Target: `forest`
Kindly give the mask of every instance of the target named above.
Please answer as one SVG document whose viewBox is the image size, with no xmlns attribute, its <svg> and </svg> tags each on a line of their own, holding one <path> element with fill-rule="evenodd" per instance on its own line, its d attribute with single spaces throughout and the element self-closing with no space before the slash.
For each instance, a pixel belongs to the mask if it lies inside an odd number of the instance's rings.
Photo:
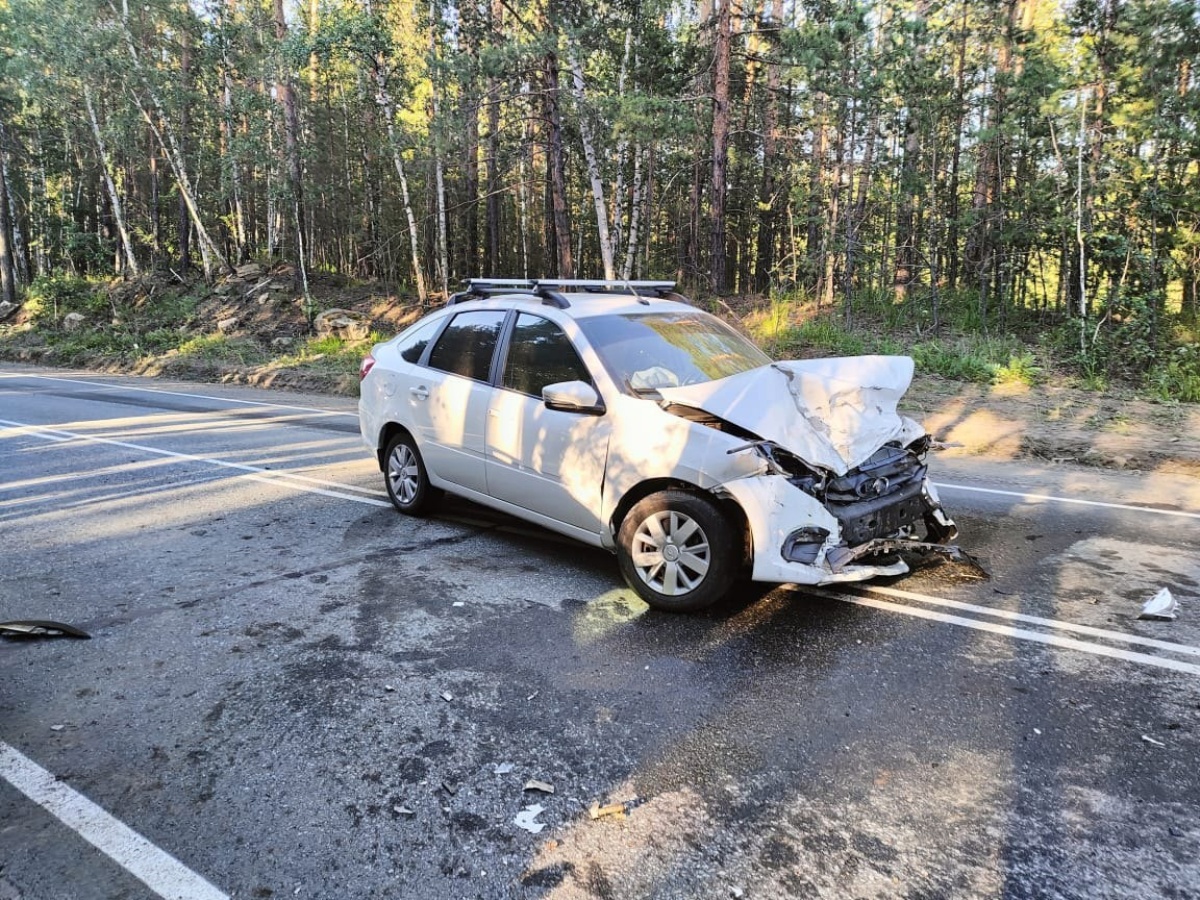
<svg viewBox="0 0 1200 900">
<path fill-rule="evenodd" d="M 434 303 L 470 276 L 674 278 L 699 298 L 728 307 L 752 298 L 832 346 L 879 349 L 902 351 L 962 332 L 1011 348 L 1024 345 L 1100 387 L 1117 378 L 1149 387 L 1163 397 L 1200 402 L 1200 350 L 1196 341 L 1200 270 L 1200 8 L 1189 0 L 261 0 L 0 0 L 0 300 L 14 302 L 55 278 L 137 278 L 149 273 L 209 283 L 245 261 L 287 262 L 299 293 L 327 275 L 385 284 L 412 303 Z"/>
</svg>

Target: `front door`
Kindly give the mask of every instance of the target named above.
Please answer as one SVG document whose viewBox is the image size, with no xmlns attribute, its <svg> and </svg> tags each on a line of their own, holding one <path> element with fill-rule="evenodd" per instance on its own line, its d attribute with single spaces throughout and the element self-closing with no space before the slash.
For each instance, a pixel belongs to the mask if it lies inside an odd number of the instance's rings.
<svg viewBox="0 0 1200 900">
<path fill-rule="evenodd" d="M 545 385 L 577 380 L 593 384 L 592 378 L 566 334 L 557 324 L 537 314 L 520 313 L 515 322 L 500 383 L 491 400 L 486 420 L 486 464 L 488 491 L 492 496 L 592 533 L 600 532 L 602 487 L 611 428 L 607 416 L 547 409 L 540 394 Z"/>
</svg>

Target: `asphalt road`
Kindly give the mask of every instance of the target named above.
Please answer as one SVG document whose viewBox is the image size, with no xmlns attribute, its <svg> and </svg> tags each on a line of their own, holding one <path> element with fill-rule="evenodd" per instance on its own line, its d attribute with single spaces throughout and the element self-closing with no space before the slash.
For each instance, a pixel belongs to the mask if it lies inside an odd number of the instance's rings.
<svg viewBox="0 0 1200 900">
<path fill-rule="evenodd" d="M 936 479 L 967 547 L 994 570 L 988 582 L 945 566 L 872 587 L 744 593 L 700 616 L 653 614 L 621 585 L 614 558 L 458 501 L 427 521 L 404 519 L 389 508 L 376 467 L 360 443 L 351 400 L 12 367 L 0 368 L 0 619 L 56 619 L 84 628 L 92 639 L 0 640 L 0 898 L 622 898 L 1098 898 L 1200 898 L 1200 561 L 1196 553 L 1200 489 L 1195 480 L 976 459 L 935 458 Z M 1181 602 L 1175 622 L 1138 621 L 1142 602 L 1166 585 Z M 514 821 L 531 805 L 544 829 L 534 835 Z M 591 805 L 619 808 L 592 820 Z M 554 793 L 523 789 L 535 779 Z"/>
</svg>

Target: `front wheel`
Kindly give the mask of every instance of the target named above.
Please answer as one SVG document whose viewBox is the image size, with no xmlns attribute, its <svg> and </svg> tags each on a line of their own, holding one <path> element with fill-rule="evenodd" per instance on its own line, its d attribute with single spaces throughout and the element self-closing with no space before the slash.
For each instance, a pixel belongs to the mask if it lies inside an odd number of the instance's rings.
<svg viewBox="0 0 1200 900">
<path fill-rule="evenodd" d="M 429 513 L 441 495 L 441 491 L 430 484 L 424 463 L 412 437 L 404 432 L 390 440 L 385 452 L 385 480 L 388 494 L 394 506 L 402 513 L 414 516 L 420 516 Z"/>
<path fill-rule="evenodd" d="M 737 568 L 735 549 L 741 546 L 733 527 L 714 503 L 699 495 L 672 489 L 650 495 L 638 502 L 624 518 L 618 534 L 618 561 L 625 580 L 650 606 L 664 611 L 685 612 L 702 609 L 722 598 L 732 584 Z"/>
</svg>

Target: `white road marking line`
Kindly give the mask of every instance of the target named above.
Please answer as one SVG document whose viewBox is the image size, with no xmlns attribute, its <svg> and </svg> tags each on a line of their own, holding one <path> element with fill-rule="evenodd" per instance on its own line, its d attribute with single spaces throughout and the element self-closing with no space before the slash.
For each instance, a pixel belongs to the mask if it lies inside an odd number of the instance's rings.
<svg viewBox="0 0 1200 900">
<path fill-rule="evenodd" d="M 96 380 L 73 379 L 64 377 L 22 373 L 0 373 L 0 378 L 32 378 L 120 390 L 127 390 L 278 409 L 300 411 L 331 416 L 357 417 L 357 413 L 233 398 L 112 383 Z M 935 482 L 937 489 L 1015 497 L 1023 500 L 1064 503 L 1195 519 L 1200 519 L 1200 513 L 1175 510 L 1167 510 L 1132 504 L 1119 504 L 1047 495 L 992 489 L 955 484 Z"/>
<path fill-rule="evenodd" d="M 1101 645 L 1005 625 L 971 619 L 871 598 L 821 592 L 825 595 L 843 602 L 928 620 L 936 621 L 999 635 L 1061 648 L 1076 650 L 1096 655 L 1160 668 L 1192 675 L 1200 675 L 1200 665 Z"/>
<path fill-rule="evenodd" d="M 6 743 L 0 741 L 0 776 L 30 800 L 60 820 L 68 827 L 146 885 L 159 896 L 173 900 L 229 900 L 229 896 L 161 849 Z"/>
<path fill-rule="evenodd" d="M 382 507 L 390 507 L 391 503 L 368 496 L 352 495 L 339 492 L 344 490 L 360 492 L 364 494 L 376 494 L 376 491 L 342 483 L 323 480 L 279 470 L 274 470 L 207 457 L 188 454 L 132 443 L 0 419 L 0 425 L 16 430 L 20 433 L 53 441 L 74 439 L 114 446 L 169 458 L 202 463 L 232 469 L 242 473 L 240 478 L 274 484 L 293 482 L 290 486 L 313 493 L 338 499 L 345 499 Z M 301 482 L 339 489 L 333 490 L 317 487 L 305 487 L 294 483 Z"/>
<path fill-rule="evenodd" d="M 863 584 L 860 589 L 867 592 L 939 606 L 1057 629 L 1114 641 L 1144 646 L 1184 655 L 1200 656 L 1200 647 L 1164 641 L 1127 633 L 1077 624 L 994 608 L 977 605 L 905 591 L 888 587 Z"/>
<path fill-rule="evenodd" d="M 0 373 L 0 378 L 28 378 L 84 385 L 95 388 L 105 388 L 201 399 L 213 401 L 316 413 L 323 415 L 357 417 L 357 412 L 351 412 L 310 407 L 272 403 L 264 401 L 248 400 L 226 397 L 143 387 L 135 385 L 117 384 L 96 380 L 89 380 L 24 373 Z"/>
<path fill-rule="evenodd" d="M 1064 503 L 1127 511 L 1139 512 L 1194 519 L 1200 519 L 1200 513 L 1177 510 L 1171 510 L 1139 505 L 1114 503 L 1003 490 L 934 482 L 935 487 L 939 490 L 946 490 L 977 493 L 1012 497 L 1028 501 Z"/>
</svg>

